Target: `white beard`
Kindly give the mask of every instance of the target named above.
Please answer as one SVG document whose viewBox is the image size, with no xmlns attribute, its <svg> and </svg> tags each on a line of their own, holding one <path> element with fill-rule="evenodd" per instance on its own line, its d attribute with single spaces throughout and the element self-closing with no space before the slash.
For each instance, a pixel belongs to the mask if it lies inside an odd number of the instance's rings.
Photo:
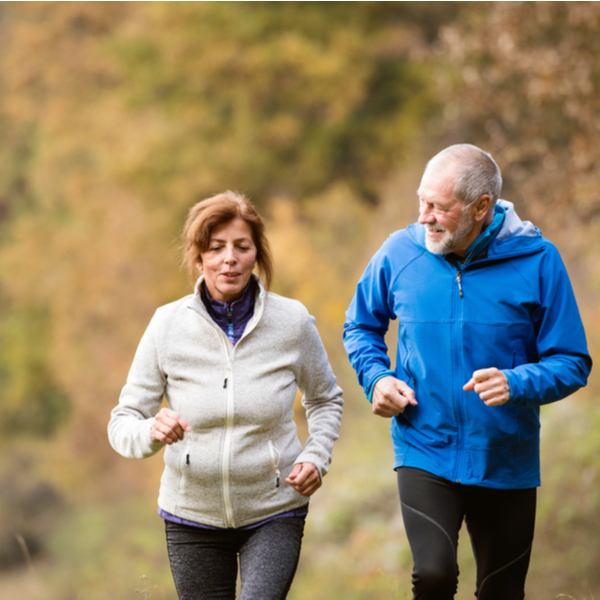
<svg viewBox="0 0 600 600">
<path fill-rule="evenodd" d="M 426 223 L 425 227 L 430 230 L 446 232 L 440 239 L 434 240 L 426 236 L 425 240 L 427 250 L 434 254 L 441 255 L 446 255 L 454 251 L 469 232 L 473 226 L 473 221 L 465 207 L 462 214 L 456 230 L 452 233 L 449 233 L 446 228 L 438 224 L 432 225 Z"/>
</svg>

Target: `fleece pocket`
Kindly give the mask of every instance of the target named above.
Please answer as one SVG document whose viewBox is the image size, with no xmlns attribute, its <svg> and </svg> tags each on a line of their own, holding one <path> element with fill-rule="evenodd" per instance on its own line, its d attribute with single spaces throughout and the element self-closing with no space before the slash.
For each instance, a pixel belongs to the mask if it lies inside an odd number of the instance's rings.
<svg viewBox="0 0 600 600">
<path fill-rule="evenodd" d="M 269 440 L 268 445 L 272 463 L 275 480 L 275 487 L 278 488 L 280 487 L 280 471 L 279 467 L 281 458 L 280 452 L 276 449 L 271 440 Z"/>
</svg>

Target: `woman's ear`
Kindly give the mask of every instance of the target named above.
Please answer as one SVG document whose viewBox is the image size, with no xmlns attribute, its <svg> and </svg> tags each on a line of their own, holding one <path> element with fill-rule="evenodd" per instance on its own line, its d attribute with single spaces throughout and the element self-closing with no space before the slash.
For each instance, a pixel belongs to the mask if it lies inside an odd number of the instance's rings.
<svg viewBox="0 0 600 600">
<path fill-rule="evenodd" d="M 201 273 L 203 272 L 203 266 L 201 261 L 199 259 L 196 263 L 196 266 Z"/>
</svg>

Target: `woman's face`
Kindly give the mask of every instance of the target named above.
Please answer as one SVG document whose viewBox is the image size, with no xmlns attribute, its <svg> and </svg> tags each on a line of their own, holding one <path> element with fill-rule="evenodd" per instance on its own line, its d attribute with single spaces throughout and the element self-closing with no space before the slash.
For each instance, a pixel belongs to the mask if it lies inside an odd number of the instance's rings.
<svg viewBox="0 0 600 600">
<path fill-rule="evenodd" d="M 210 243 L 207 251 L 201 253 L 201 262 L 198 267 L 204 272 L 204 280 L 211 297 L 220 301 L 229 303 L 239 298 L 250 278 L 256 262 L 257 250 L 253 238 L 251 226 L 239 216 L 235 219 L 214 228 L 212 232 Z"/>
</svg>

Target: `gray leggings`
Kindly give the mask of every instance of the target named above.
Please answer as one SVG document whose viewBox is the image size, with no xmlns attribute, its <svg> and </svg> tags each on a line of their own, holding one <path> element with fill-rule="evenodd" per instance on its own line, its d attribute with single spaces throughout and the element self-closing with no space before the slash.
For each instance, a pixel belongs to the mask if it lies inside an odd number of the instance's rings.
<svg viewBox="0 0 600 600">
<path fill-rule="evenodd" d="M 281 517 L 252 529 L 237 529 L 211 530 L 165 521 L 168 553 L 176 589 L 180 600 L 235 600 L 236 584 L 239 557 L 241 588 L 239 600 L 282 600 L 286 598 L 296 571 L 301 547 L 305 517 Z"/>
</svg>

